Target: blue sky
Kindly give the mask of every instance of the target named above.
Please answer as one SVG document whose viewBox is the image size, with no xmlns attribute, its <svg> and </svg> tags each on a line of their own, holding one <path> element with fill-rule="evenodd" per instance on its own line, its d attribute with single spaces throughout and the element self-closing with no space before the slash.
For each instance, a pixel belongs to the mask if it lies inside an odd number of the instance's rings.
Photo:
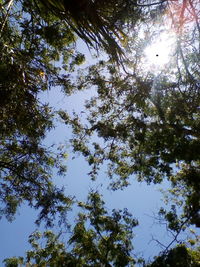
<svg viewBox="0 0 200 267">
<path fill-rule="evenodd" d="M 103 168 L 96 182 L 91 182 L 88 176 L 89 168 L 83 157 L 77 157 L 72 160 L 73 155 L 68 147 L 69 156 L 66 162 L 68 169 L 66 177 L 55 177 L 55 182 L 60 186 L 64 185 L 68 195 L 75 195 L 80 202 L 85 200 L 90 189 L 97 189 L 103 194 L 106 207 L 111 211 L 114 208 L 118 209 L 127 208 L 139 221 L 139 226 L 134 229 L 135 237 L 133 241 L 136 256 L 144 256 L 147 260 L 157 254 L 161 249 L 155 241 L 152 241 L 152 237 L 167 245 L 171 239 L 167 234 L 165 226 L 157 224 L 153 217 L 158 211 L 160 207 L 163 203 L 161 201 L 162 195 L 159 191 L 160 185 L 148 185 L 145 183 L 139 183 L 134 181 L 134 177 L 130 177 L 132 182 L 130 186 L 122 191 L 121 190 L 113 192 L 107 189 L 108 181 Z M 36 228 L 33 222 L 36 218 L 37 212 L 24 205 L 19 211 L 20 213 L 16 215 L 16 219 L 11 223 L 7 222 L 4 218 L 1 222 L 0 234 L 1 238 L 0 257 L 0 263 L 4 258 L 16 256 L 24 256 L 24 252 L 30 248 L 28 244 L 28 237 Z M 44 93 L 40 97 L 42 101 L 48 103 L 57 109 L 61 108 L 71 112 L 74 110 L 80 113 L 83 108 L 84 100 L 93 95 L 94 91 L 88 91 L 80 92 L 69 97 L 63 95 L 58 88 L 52 88 L 52 90 Z M 67 146 L 71 134 L 71 130 L 57 121 L 56 128 L 49 133 L 45 143 L 49 145 L 53 143 L 59 144 L 64 142 Z M 72 214 L 69 214 L 69 218 L 73 221 L 73 217 L 78 210 L 74 210 Z M 89 53 L 87 53 L 88 60 L 91 60 Z M 167 183 L 164 183 L 164 188 L 167 188 Z M 83 53 L 86 48 L 82 46 Z M 40 230 L 44 230 L 41 226 Z"/>
<path fill-rule="evenodd" d="M 85 200 L 90 189 L 97 189 L 103 194 L 106 205 L 110 211 L 114 208 L 128 208 L 131 213 L 139 220 L 139 226 L 135 228 L 135 236 L 134 241 L 135 253 L 146 258 L 147 259 L 158 253 L 159 249 L 155 242 L 151 242 L 152 236 L 164 242 L 167 236 L 165 230 L 160 226 L 155 224 L 152 219 L 153 214 L 156 214 L 160 206 L 160 202 L 161 194 L 158 190 L 160 186 L 149 186 L 143 183 L 134 182 L 134 177 L 131 178 L 133 184 L 121 192 L 121 190 L 113 192 L 107 189 L 108 181 L 103 168 L 96 182 L 91 182 L 88 176 L 89 168 L 83 157 L 77 157 L 72 160 L 73 155 L 69 150 L 69 157 L 67 161 L 68 171 L 66 177 L 55 177 L 55 180 L 58 185 L 64 185 L 67 194 L 74 195 L 81 201 Z M 1 238 L 0 259 L 0 263 L 5 257 L 19 256 L 23 256 L 25 251 L 30 248 L 28 244 L 28 237 L 37 227 L 32 223 L 35 220 L 37 212 L 24 205 L 19 211 L 21 213 L 16 215 L 16 219 L 11 223 L 7 222 L 4 218 L 1 222 L 0 234 Z M 57 108 L 62 108 L 68 110 L 72 110 L 81 111 L 83 106 L 83 99 L 87 99 L 89 92 L 82 92 L 77 95 L 69 97 L 63 96 L 57 89 L 53 89 L 41 96 L 42 101 L 48 102 L 53 106 Z M 45 143 L 47 144 L 58 143 L 65 141 L 70 137 L 71 133 L 70 129 L 56 121 L 57 127 L 49 133 Z M 74 217 L 69 214 L 70 219 Z M 76 210 L 72 212 L 75 214 Z"/>
</svg>

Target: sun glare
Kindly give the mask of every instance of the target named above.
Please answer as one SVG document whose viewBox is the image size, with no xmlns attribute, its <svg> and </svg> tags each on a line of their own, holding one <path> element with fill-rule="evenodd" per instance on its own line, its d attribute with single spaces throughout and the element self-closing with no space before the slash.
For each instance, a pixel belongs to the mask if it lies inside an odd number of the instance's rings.
<svg viewBox="0 0 200 267">
<path fill-rule="evenodd" d="M 173 56 L 173 50 L 175 43 L 175 36 L 169 33 L 165 32 L 159 35 L 156 40 L 153 40 L 150 45 L 146 47 L 145 52 L 144 50 L 145 54 L 144 62 L 147 67 L 147 68 L 157 70 L 163 70 L 166 66 L 166 64 L 170 63 L 171 60 Z"/>
</svg>

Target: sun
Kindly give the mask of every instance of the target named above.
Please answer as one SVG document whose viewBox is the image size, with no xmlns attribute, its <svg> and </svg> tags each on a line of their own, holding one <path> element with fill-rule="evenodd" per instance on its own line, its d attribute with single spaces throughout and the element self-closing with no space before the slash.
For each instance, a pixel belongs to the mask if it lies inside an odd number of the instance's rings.
<svg viewBox="0 0 200 267">
<path fill-rule="evenodd" d="M 144 63 L 149 70 L 154 70 L 161 71 L 166 68 L 166 65 L 170 63 L 170 62 L 173 58 L 173 53 L 176 41 L 175 36 L 175 35 L 169 32 L 163 32 L 153 40 L 151 42 L 145 49 L 144 52 Z"/>
</svg>

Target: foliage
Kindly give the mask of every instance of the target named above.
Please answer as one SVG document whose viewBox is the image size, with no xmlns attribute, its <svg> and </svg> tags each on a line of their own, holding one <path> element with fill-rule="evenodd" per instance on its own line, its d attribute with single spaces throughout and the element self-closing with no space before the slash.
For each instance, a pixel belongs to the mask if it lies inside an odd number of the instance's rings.
<svg viewBox="0 0 200 267">
<path fill-rule="evenodd" d="M 60 74 L 60 71 L 67 68 L 69 69 L 80 63 L 80 54 L 71 51 L 74 46 L 74 36 L 70 29 L 65 27 L 52 15 L 41 12 L 39 16 L 34 1 L 17 1 L 14 3 L 2 2 L 0 19 L 1 23 L 1 38 L 0 45 L 1 49 L 0 62 L 0 91 L 1 95 L 0 104 L 0 136 L 1 140 L 0 151 L 0 179 L 1 187 L 0 191 L 1 209 L 1 216 L 4 215 L 11 221 L 17 209 L 25 201 L 32 207 L 41 210 L 37 223 L 43 218 L 49 226 L 58 211 L 64 218 L 71 202 L 71 198 L 65 196 L 63 190 L 55 187 L 51 181 L 53 168 L 56 167 L 59 174 L 65 173 L 65 167 L 62 162 L 65 158 L 65 152 L 54 149 L 53 146 L 48 148 L 42 143 L 47 133 L 53 126 L 54 113 L 49 105 L 41 103 L 37 94 L 49 89 L 53 85 L 61 85 L 66 92 L 70 86 L 69 75 Z M 56 62 L 62 59 L 62 64 L 56 68 Z"/>
<path fill-rule="evenodd" d="M 140 18 L 140 14 L 141 12 L 139 7 L 135 1 L 124 0 L 100 1 L 96 0 L 94 1 L 90 0 L 74 1 L 66 1 L 62 0 L 58 1 L 48 1 L 40 0 L 41 3 L 51 12 L 58 17 L 65 21 L 76 34 L 81 38 L 90 46 L 96 49 L 103 48 L 111 58 L 117 61 L 122 57 L 123 53 L 122 47 L 118 43 L 119 41 L 125 45 L 127 37 L 124 32 L 124 27 L 126 27 L 128 22 L 130 27 L 134 27 L 135 22 Z"/>
<path fill-rule="evenodd" d="M 91 192 L 86 203 L 81 202 L 79 205 L 84 211 L 79 214 L 77 221 L 70 236 L 68 243 L 69 245 L 66 249 L 65 244 L 59 241 L 59 236 L 55 235 L 52 231 L 47 231 L 42 235 L 38 232 L 33 233 L 28 239 L 33 249 L 26 253 L 26 261 L 29 265 L 28 266 L 46 266 L 74 266 L 78 267 L 87 266 L 121 266 L 133 266 L 134 260 L 131 255 L 132 249 L 133 249 L 131 241 L 133 237 L 132 229 L 137 225 L 137 221 L 129 214 L 127 210 L 113 210 L 111 214 L 109 215 L 104 206 L 104 202 L 98 192 Z M 5 259 L 4 261 L 7 267 L 11 266 L 15 262 L 23 261 L 22 257 L 18 258 Z M 41 247 L 39 243 L 41 239 L 45 239 L 45 246 Z"/>
<path fill-rule="evenodd" d="M 107 162 L 108 169 L 107 173 L 111 181 L 111 187 L 115 190 L 129 185 L 129 178 L 132 174 L 140 181 L 160 183 L 165 179 L 171 182 L 173 188 L 179 188 L 179 194 L 183 200 L 181 205 L 183 209 L 182 219 L 186 219 L 187 223 L 199 226 L 199 167 L 200 157 L 199 150 L 200 146 L 199 131 L 200 124 L 199 109 L 200 96 L 199 83 L 199 57 L 196 48 L 199 44 L 199 32 L 198 22 L 192 23 L 192 31 L 185 30 L 175 36 L 173 57 L 169 63 L 164 65 L 164 69 L 150 69 L 145 63 L 146 58 L 144 52 L 148 40 L 158 35 L 164 31 L 161 26 L 166 18 L 163 14 L 162 20 L 154 26 L 155 20 L 148 24 L 136 24 L 138 31 L 132 35 L 127 52 L 130 56 L 121 69 L 103 61 L 93 66 L 88 67 L 87 71 L 79 75 L 79 84 L 78 89 L 96 88 L 97 95 L 86 102 L 85 107 L 87 111 L 87 122 L 82 123 L 77 113 L 73 117 L 69 117 L 64 111 L 60 111 L 60 116 L 67 125 L 71 125 L 74 135 L 71 141 L 75 152 L 80 151 L 91 166 L 91 178 L 96 180 L 101 164 Z M 90 142 L 95 135 L 99 136 L 99 141 Z M 149 36 L 146 42 L 143 38 L 143 33 Z"/>
<path fill-rule="evenodd" d="M 72 198 L 65 195 L 64 190 L 56 187 L 52 181 L 54 168 L 62 175 L 67 170 L 64 163 L 67 154 L 61 150 L 57 153 L 53 147 L 46 147 L 43 142 L 47 134 L 54 126 L 53 121 L 56 114 L 49 105 L 40 102 L 39 95 L 54 86 L 60 86 L 67 95 L 81 90 L 95 88 L 97 94 L 85 103 L 86 122 L 81 120 L 78 114 L 71 116 L 63 110 L 58 111 L 60 116 L 66 124 L 71 126 L 74 134 L 71 140 L 74 152 L 81 152 L 91 167 L 90 177 L 95 180 L 102 165 L 108 163 L 107 173 L 113 190 L 121 189 L 129 185 L 131 176 L 148 183 L 160 183 L 166 180 L 172 184 L 167 196 L 171 211 L 161 208 L 159 214 L 167 223 L 173 239 L 162 254 L 149 266 L 199 266 L 199 249 L 190 249 L 183 245 L 170 249 L 174 242 L 178 243 L 178 235 L 190 225 L 200 226 L 200 198 L 199 194 L 200 158 L 199 150 L 200 146 L 199 134 L 200 122 L 199 105 L 200 101 L 199 78 L 199 38 L 200 32 L 198 12 L 198 1 L 164 1 L 158 2 L 134 1 L 75 1 L 76 5 L 71 1 L 12 0 L 0 2 L 1 13 L 0 18 L 0 91 L 1 95 L 0 104 L 0 193 L 1 207 L 0 214 L 12 220 L 19 206 L 26 201 L 30 206 L 41 211 L 36 222 L 45 221 L 47 227 L 52 226 L 55 218 L 60 217 L 60 224 L 67 219 L 66 214 L 72 202 Z M 26 261 L 22 258 L 5 259 L 6 266 L 16 266 L 24 262 L 31 266 L 119 266 L 133 266 L 135 262 L 132 245 L 133 229 L 138 223 L 126 210 L 108 213 L 98 192 L 91 192 L 86 203 L 80 202 L 78 206 L 85 211 L 79 214 L 66 248 L 57 235 L 47 230 L 42 236 L 37 232 L 30 236 L 29 241 L 33 249 L 27 252 Z M 145 48 L 163 32 L 164 21 L 169 19 L 176 36 L 174 44 L 173 59 L 161 69 L 146 65 Z M 76 51 L 75 35 L 79 36 L 91 47 L 104 48 L 110 58 L 115 59 L 117 64 L 101 60 L 97 64 L 79 72 L 74 83 L 76 66 L 84 62 L 84 56 Z M 45 239 L 45 246 L 40 246 L 40 237 Z M 191 239 L 187 241 L 192 245 L 196 245 L 196 240 Z M 120 40 L 124 48 L 120 47 Z"/>
<path fill-rule="evenodd" d="M 125 266 L 134 261 L 131 256 L 132 245 L 131 241 L 133 237 L 133 233 L 132 230 L 138 223 L 127 210 L 112 210 L 111 215 L 108 215 L 106 210 L 104 207 L 104 202 L 96 191 L 89 194 L 87 203 L 79 203 L 79 206 L 85 209 L 86 213 L 80 213 L 78 220 L 74 228 L 74 232 L 69 242 L 73 245 L 73 252 L 77 257 L 81 257 L 83 261 L 83 265 L 90 266 L 102 266 L 100 265 L 109 266 Z M 89 229 L 87 229 L 87 225 L 89 225 Z"/>
<path fill-rule="evenodd" d="M 200 266 L 200 252 L 199 248 L 196 250 L 192 250 L 188 248 L 187 249 L 184 245 L 180 245 L 170 250 L 168 253 L 157 257 L 154 262 L 146 266 L 149 267 L 167 267 L 165 266 L 174 267 L 180 267 L 184 266 L 191 267 L 196 267 Z"/>
</svg>

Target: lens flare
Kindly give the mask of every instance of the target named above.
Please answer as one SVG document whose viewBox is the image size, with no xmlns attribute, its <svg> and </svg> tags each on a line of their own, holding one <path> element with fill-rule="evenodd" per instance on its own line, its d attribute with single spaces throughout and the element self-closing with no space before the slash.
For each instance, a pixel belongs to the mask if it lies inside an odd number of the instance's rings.
<svg viewBox="0 0 200 267">
<path fill-rule="evenodd" d="M 145 59 L 145 65 L 150 69 L 156 69 L 161 70 L 165 68 L 166 66 L 171 60 L 173 56 L 173 50 L 175 43 L 175 36 L 169 33 L 165 32 L 166 33 L 162 33 L 154 40 L 147 46 L 144 52 L 145 56 L 144 61 Z"/>
</svg>

